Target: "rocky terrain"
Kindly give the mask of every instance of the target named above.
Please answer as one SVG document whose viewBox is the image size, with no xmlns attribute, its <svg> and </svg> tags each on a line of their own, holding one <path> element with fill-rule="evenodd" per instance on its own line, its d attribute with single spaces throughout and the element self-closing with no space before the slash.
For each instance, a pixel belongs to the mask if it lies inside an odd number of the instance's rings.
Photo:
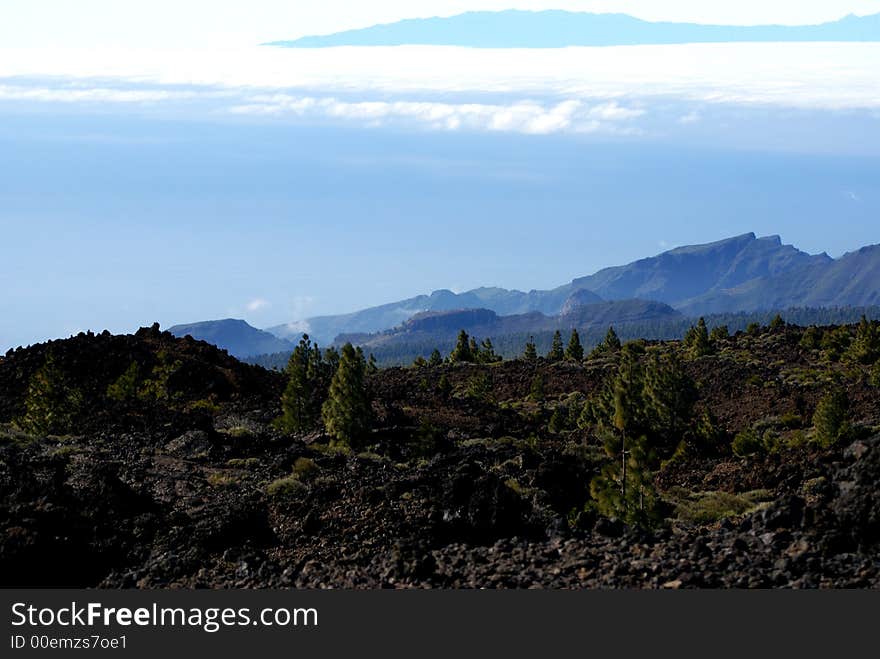
<svg viewBox="0 0 880 659">
<path fill-rule="evenodd" d="M 602 514 L 592 502 L 590 483 L 610 461 L 592 425 L 558 420 L 599 395 L 620 358 L 608 352 L 572 362 L 514 360 L 496 364 L 455 364 L 382 370 L 367 379 L 373 407 L 372 431 L 358 447 L 336 446 L 321 432 L 291 435 L 275 428 L 286 375 L 242 363 L 207 343 L 172 336 L 154 326 L 128 336 L 84 335 L 9 352 L 0 359 L 0 581 L 4 587 L 162 588 L 166 587 L 429 588 L 489 587 L 604 588 L 771 587 L 806 588 L 880 588 L 880 381 L 877 364 L 847 359 L 845 334 L 852 341 L 856 328 L 818 330 L 841 341 L 811 341 L 802 328 L 778 326 L 716 339 L 710 355 L 686 356 L 680 342 L 642 346 L 647 350 L 682 352 L 684 369 L 697 388 L 693 419 L 711 419 L 712 430 L 694 434 L 650 476 L 663 515 L 652 525 L 628 525 Z M 846 393 L 848 430 L 832 443 L 813 442 L 813 415 L 832 383 Z M 762 448 L 748 452 L 733 448 L 744 431 L 762 437 Z"/>
</svg>

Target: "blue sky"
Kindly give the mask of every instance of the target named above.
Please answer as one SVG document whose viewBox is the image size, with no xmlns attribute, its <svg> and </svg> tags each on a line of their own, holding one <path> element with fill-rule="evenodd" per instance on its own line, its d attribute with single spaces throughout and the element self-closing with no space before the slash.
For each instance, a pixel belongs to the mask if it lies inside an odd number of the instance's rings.
<svg viewBox="0 0 880 659">
<path fill-rule="evenodd" d="M 776 234 L 808 251 L 839 254 L 880 240 L 876 226 L 880 202 L 880 50 L 877 44 L 752 44 L 481 52 L 452 48 L 337 49 L 293 52 L 253 46 L 256 42 L 361 26 L 413 15 L 452 14 L 463 8 L 557 8 L 628 11 L 646 18 L 711 22 L 811 22 L 880 9 L 878 2 L 679 3 L 625 2 L 494 3 L 412 2 L 314 3 L 243 2 L 131 3 L 4 0 L 0 16 L 0 350 L 85 329 L 127 331 L 156 320 L 165 325 L 234 315 L 264 327 L 320 314 L 344 312 L 441 288 L 461 290 L 481 285 L 539 289 L 671 247 L 748 232 Z"/>
<path fill-rule="evenodd" d="M 373 0 L 369 2 L 350 0 L 323 0 L 319 2 L 279 0 L 127 0 L 4 0 L 0 7 L 0 42 L 8 47 L 41 47 L 76 46 L 169 47 L 239 45 L 338 31 L 408 18 L 452 15 L 466 11 L 516 9 L 565 9 L 574 11 L 623 12 L 646 19 L 728 24 L 757 24 L 761 23 L 804 24 L 833 20 L 849 13 L 864 14 L 880 12 L 878 0 L 711 0 L 503 0 Z"/>
</svg>

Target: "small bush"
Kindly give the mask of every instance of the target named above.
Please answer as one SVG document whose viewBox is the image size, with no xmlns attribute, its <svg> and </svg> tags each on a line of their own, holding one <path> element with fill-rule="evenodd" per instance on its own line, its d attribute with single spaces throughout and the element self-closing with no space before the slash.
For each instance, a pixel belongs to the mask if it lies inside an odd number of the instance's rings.
<svg viewBox="0 0 880 659">
<path fill-rule="evenodd" d="M 485 373 L 480 373 L 469 379 L 465 388 L 464 395 L 468 398 L 484 402 L 489 402 L 492 397 L 492 383 L 490 377 Z"/>
<path fill-rule="evenodd" d="M 36 435 L 57 435 L 71 432 L 77 417 L 81 413 L 84 403 L 83 395 L 79 390 L 71 385 L 64 371 L 57 366 L 51 353 L 46 359 L 43 365 L 31 378 L 25 403 L 25 413 L 17 424 L 26 432 Z"/>
<path fill-rule="evenodd" d="M 234 468 L 238 468 L 251 469 L 257 467 L 260 463 L 259 459 L 252 457 L 248 458 L 234 458 L 227 461 L 227 466 Z"/>
<path fill-rule="evenodd" d="M 785 414 L 779 418 L 778 425 L 783 428 L 792 430 L 801 428 L 803 424 L 803 418 L 799 414 L 792 412 Z"/>
<path fill-rule="evenodd" d="M 872 369 L 869 376 L 869 382 L 871 386 L 880 388 L 880 362 L 877 362 Z"/>
<path fill-rule="evenodd" d="M 243 426 L 236 426 L 221 431 L 230 438 L 239 439 L 252 439 L 254 436 L 250 428 Z"/>
<path fill-rule="evenodd" d="M 313 459 L 305 457 L 300 457 L 295 460 L 293 467 L 293 474 L 298 478 L 302 480 L 307 480 L 315 476 L 320 469 Z"/>
<path fill-rule="evenodd" d="M 207 480 L 208 484 L 216 488 L 232 486 L 236 481 L 236 479 L 233 475 L 220 472 L 214 472 L 208 475 Z"/>
<path fill-rule="evenodd" d="M 813 417 L 813 423 L 815 431 L 815 439 L 820 446 L 827 448 L 835 444 L 849 430 L 848 415 L 849 402 L 845 392 L 836 388 L 820 400 Z"/>
<path fill-rule="evenodd" d="M 815 326 L 809 326 L 804 332 L 801 338 L 799 346 L 807 350 L 814 350 L 819 348 L 821 344 L 823 332 Z"/>
<path fill-rule="evenodd" d="M 119 402 L 133 400 L 137 397 L 138 393 L 139 372 L 139 368 L 137 363 L 133 361 L 122 375 L 114 382 L 108 386 L 106 394 L 108 398 Z"/>
<path fill-rule="evenodd" d="M 280 478 L 274 481 L 267 486 L 266 491 L 267 495 L 273 498 L 290 498 L 303 493 L 307 490 L 307 486 L 298 479 L 295 475 Z"/>
<path fill-rule="evenodd" d="M 314 443 L 310 445 L 310 449 L 318 453 L 329 456 L 348 456 L 352 454 L 350 447 L 337 444 L 324 444 Z"/>
<path fill-rule="evenodd" d="M 754 430 L 744 430 L 737 434 L 732 443 L 731 448 L 734 454 L 740 457 L 748 457 L 762 452 L 764 447 L 760 436 Z"/>
<path fill-rule="evenodd" d="M 187 406 L 190 411 L 203 411 L 213 415 L 217 414 L 220 410 L 219 406 L 212 400 L 207 398 L 205 399 L 201 399 L 194 401 Z M 230 434 L 228 430 L 226 434 Z"/>
<path fill-rule="evenodd" d="M 755 508 L 760 502 L 768 497 L 768 493 L 761 490 L 742 494 L 734 494 L 726 492 L 712 492 L 690 493 L 677 502 L 675 513 L 678 518 L 683 521 L 696 524 L 706 524 L 716 522 L 726 518 L 742 515 Z"/>
</svg>

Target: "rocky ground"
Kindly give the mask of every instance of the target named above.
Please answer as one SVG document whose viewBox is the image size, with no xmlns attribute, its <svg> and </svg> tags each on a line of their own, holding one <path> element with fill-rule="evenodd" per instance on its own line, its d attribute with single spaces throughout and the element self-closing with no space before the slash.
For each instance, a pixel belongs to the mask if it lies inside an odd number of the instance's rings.
<svg viewBox="0 0 880 659">
<path fill-rule="evenodd" d="M 588 430 L 547 431 L 547 420 L 556 404 L 598 391 L 610 367 L 607 359 L 588 360 L 584 365 L 513 362 L 497 365 L 383 370 L 370 379 L 377 426 L 367 444 L 354 452 L 334 448 L 321 435 L 289 436 L 272 428 L 284 382 L 283 375 L 243 364 L 207 344 L 173 337 L 152 327 L 130 336 L 84 335 L 13 352 L 0 359 L 0 576 L 3 587 L 279 587 L 410 588 L 506 587 L 511 588 L 880 587 L 880 391 L 861 367 L 828 361 L 800 344 L 801 329 L 787 328 L 731 338 L 716 355 L 689 361 L 686 366 L 699 387 L 698 409 L 713 411 L 725 438 L 714 452 L 691 452 L 664 466 L 655 479 L 665 504 L 665 521 L 651 530 L 628 527 L 589 510 L 589 484 L 606 458 Z M 762 455 L 738 458 L 729 451 L 731 435 L 746 427 L 774 427 L 783 438 L 805 430 L 826 380 L 833 375 L 845 383 L 858 433 L 828 449 L 799 441 Z M 30 384 L 50 352 L 68 387 L 83 394 L 69 433 L 40 435 L 19 428 Z M 149 399 L 113 400 L 105 392 L 132 364 L 163 383 L 163 394 Z M 475 376 L 489 378 L 488 394 L 478 398 L 461 394 Z M 543 375 L 545 403 L 527 399 L 536 371 Z"/>
</svg>

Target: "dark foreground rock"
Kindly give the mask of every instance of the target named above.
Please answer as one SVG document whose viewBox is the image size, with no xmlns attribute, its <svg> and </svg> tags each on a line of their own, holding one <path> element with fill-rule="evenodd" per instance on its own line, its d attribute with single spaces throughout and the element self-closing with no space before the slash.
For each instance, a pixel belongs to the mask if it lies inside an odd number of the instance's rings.
<svg viewBox="0 0 880 659">
<path fill-rule="evenodd" d="M 212 347 L 147 329 L 133 337 L 81 337 L 53 345 L 57 362 L 66 367 L 70 385 L 89 393 L 74 435 L 31 436 L 14 429 L 31 376 L 44 363 L 47 347 L 12 353 L 0 365 L 0 583 L 3 587 L 414 588 L 880 588 L 880 436 L 869 433 L 826 450 L 803 446 L 743 459 L 726 452 L 691 456 L 664 467 L 655 480 L 662 495 L 761 492 L 749 509 L 704 519 L 686 518 L 669 505 L 659 527 L 642 531 L 584 509 L 591 481 L 605 459 L 596 443 L 576 432 L 542 434 L 534 408 L 497 403 L 526 396 L 536 368 L 544 369 L 547 396 L 594 391 L 603 376 L 604 365 L 562 366 L 507 364 L 491 370 L 496 400 L 488 402 L 432 393 L 432 381 L 447 374 L 455 386 L 471 377 L 475 367 L 385 371 L 371 382 L 378 428 L 366 446 L 347 452 L 328 448 L 320 435 L 294 437 L 277 432 L 270 423 L 277 415 L 282 376 L 242 365 Z M 729 386 L 719 375 L 730 365 L 702 362 L 701 401 L 735 429 L 785 404 L 809 408 L 817 396 L 811 389 L 780 388 L 771 404 L 764 389 Z M 134 359 L 150 374 L 166 368 L 171 396 L 125 403 L 109 400 L 104 393 Z M 858 383 L 852 391 L 855 412 L 866 427 L 877 424 L 877 389 Z"/>
</svg>

